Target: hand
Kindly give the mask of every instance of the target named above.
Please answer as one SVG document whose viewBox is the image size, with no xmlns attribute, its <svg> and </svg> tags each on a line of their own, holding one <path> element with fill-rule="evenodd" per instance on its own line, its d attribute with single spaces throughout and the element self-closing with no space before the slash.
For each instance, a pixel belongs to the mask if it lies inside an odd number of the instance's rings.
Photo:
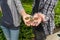
<svg viewBox="0 0 60 40">
<path fill-rule="evenodd" d="M 33 26 L 38 26 L 41 22 L 45 22 L 46 20 L 45 19 L 45 15 L 41 13 L 35 13 L 33 17 L 33 21 L 34 20 L 31 24 Z"/>
<path fill-rule="evenodd" d="M 35 13 L 33 17 L 33 23 L 32 21 L 31 26 L 37 26 L 41 23 L 42 19 L 41 18 L 38 14 L 39 13 Z"/>
<path fill-rule="evenodd" d="M 23 16 L 23 20 L 25 24 L 25 25 L 30 26 L 31 22 L 30 19 L 31 15 L 26 14 Z"/>
<path fill-rule="evenodd" d="M 44 22 L 46 21 L 45 17 L 46 17 L 44 14 L 40 13 L 38 13 L 38 16 L 41 17 L 43 23 Z"/>
</svg>

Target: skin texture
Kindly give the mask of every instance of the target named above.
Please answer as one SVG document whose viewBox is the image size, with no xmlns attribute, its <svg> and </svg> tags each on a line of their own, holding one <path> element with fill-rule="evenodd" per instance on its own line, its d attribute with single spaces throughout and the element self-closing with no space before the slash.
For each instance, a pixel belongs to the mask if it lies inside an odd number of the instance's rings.
<svg viewBox="0 0 60 40">
<path fill-rule="evenodd" d="M 35 13 L 33 17 L 34 21 L 30 24 L 33 26 L 38 26 L 40 23 L 45 21 L 45 15 L 41 13 Z"/>
<path fill-rule="evenodd" d="M 44 23 L 45 19 L 45 15 L 40 13 L 35 13 L 33 17 L 30 16 L 32 15 L 26 14 L 22 16 L 23 18 L 23 22 L 24 20 L 25 25 L 30 26 L 37 26 L 43 21 Z M 31 17 L 31 18 L 30 19 L 30 17 Z"/>
</svg>

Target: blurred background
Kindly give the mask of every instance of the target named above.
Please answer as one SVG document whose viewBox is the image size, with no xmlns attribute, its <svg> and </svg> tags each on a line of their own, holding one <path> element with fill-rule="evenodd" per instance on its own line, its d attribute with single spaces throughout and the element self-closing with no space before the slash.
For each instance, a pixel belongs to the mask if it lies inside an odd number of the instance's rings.
<svg viewBox="0 0 60 40">
<path fill-rule="evenodd" d="M 23 22 L 24 21 L 21 22 L 20 33 L 19 40 L 32 40 L 34 38 L 34 34 L 33 33 L 31 27 L 27 27 Z M 55 21 L 54 19 L 55 23 L 55 28 L 56 26 L 55 32 L 59 31 L 60 27 L 60 0 L 58 0 L 58 2 L 54 10 L 55 12 Z M 32 8 L 33 0 L 21 0 L 24 8 L 27 13 L 30 14 L 31 14 Z M 0 40 L 6 40 L 2 31 L 0 27 Z M 1 20 L 2 13 L 0 11 L 0 20 Z M 1 22 L 2 21 L 0 21 L 0 22 Z"/>
</svg>

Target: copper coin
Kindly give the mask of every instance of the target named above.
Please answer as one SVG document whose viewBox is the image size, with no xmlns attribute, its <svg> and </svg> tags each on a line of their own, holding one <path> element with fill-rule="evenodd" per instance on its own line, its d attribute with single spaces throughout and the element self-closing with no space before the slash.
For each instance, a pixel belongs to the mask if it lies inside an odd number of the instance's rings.
<svg viewBox="0 0 60 40">
<path fill-rule="evenodd" d="M 34 17 L 34 20 L 38 20 L 37 16 L 35 19 Z"/>
<path fill-rule="evenodd" d="M 29 20 L 30 17 L 26 17 L 25 20 Z"/>
</svg>

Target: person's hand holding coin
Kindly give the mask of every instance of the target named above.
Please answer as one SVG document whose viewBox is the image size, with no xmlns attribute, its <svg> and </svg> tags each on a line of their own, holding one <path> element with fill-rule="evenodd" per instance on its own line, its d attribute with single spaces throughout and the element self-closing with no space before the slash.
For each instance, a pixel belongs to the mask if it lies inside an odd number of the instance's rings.
<svg viewBox="0 0 60 40">
<path fill-rule="evenodd" d="M 23 16 L 23 20 L 25 24 L 25 25 L 30 26 L 31 22 L 30 19 L 31 15 L 27 14 Z"/>
<path fill-rule="evenodd" d="M 28 15 L 27 13 L 24 17 L 23 15 L 23 18 L 25 25 L 30 26 L 37 26 L 43 21 L 45 21 L 45 15 L 39 13 L 35 13 L 34 16 Z"/>
<path fill-rule="evenodd" d="M 41 22 L 42 21 L 41 17 L 39 17 L 38 13 L 35 13 L 33 17 L 33 23 L 32 21 L 31 26 L 38 26 Z"/>
</svg>

